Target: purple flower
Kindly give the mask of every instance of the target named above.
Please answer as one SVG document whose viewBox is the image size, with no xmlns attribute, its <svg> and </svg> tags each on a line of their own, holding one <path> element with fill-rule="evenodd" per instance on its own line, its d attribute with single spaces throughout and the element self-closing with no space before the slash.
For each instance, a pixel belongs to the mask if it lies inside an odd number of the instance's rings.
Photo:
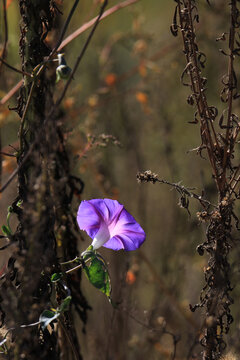
<svg viewBox="0 0 240 360">
<path fill-rule="evenodd" d="M 123 249 L 129 251 L 138 249 L 144 241 L 146 236 L 144 231 L 136 221 L 118 201 L 109 199 L 92 199 L 94 200 L 82 201 L 79 207 L 77 215 L 77 221 L 80 229 L 86 231 L 89 236 L 93 239 L 92 245 L 94 250 L 95 250 L 102 246 L 115 250 Z"/>
</svg>

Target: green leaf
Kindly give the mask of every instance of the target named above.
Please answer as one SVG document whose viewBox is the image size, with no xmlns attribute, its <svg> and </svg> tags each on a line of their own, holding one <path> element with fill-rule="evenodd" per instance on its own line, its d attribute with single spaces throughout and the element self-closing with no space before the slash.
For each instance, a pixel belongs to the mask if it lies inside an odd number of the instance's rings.
<svg viewBox="0 0 240 360">
<path fill-rule="evenodd" d="M 62 279 L 63 275 L 62 273 L 54 273 L 51 277 L 51 282 L 57 282 Z"/>
<path fill-rule="evenodd" d="M 72 299 L 72 297 L 71 296 L 67 296 L 62 302 L 58 308 L 57 311 L 61 313 L 62 312 L 68 311 L 69 310 L 69 306 Z"/>
<path fill-rule="evenodd" d="M 111 292 L 111 286 L 110 279 L 107 267 L 105 262 L 102 257 L 101 257 L 97 254 L 92 255 L 92 256 L 90 264 L 84 267 L 84 271 L 88 279 L 91 284 L 110 298 Z"/>
<path fill-rule="evenodd" d="M 3 225 L 1 229 L 2 229 L 3 234 L 7 236 L 11 236 L 12 234 L 10 229 L 8 229 L 10 228 L 5 225 Z"/>
<path fill-rule="evenodd" d="M 61 313 L 48 310 L 44 310 L 41 314 L 39 318 L 39 321 L 43 331 L 44 331 L 49 324 L 60 316 L 60 314 Z"/>
</svg>

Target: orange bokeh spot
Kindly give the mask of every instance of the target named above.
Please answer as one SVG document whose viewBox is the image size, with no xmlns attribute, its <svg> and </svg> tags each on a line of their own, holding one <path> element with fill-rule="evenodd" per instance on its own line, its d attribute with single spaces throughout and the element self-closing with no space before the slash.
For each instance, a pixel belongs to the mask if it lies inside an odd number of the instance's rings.
<svg viewBox="0 0 240 360">
<path fill-rule="evenodd" d="M 145 93 L 141 92 L 137 92 L 136 94 L 136 98 L 139 103 L 146 105 L 148 101 L 148 97 Z"/>
<path fill-rule="evenodd" d="M 115 85 L 117 80 L 117 76 L 113 73 L 109 73 L 105 78 L 105 83 L 109 86 L 113 86 Z"/>
<path fill-rule="evenodd" d="M 130 270 L 128 270 L 126 276 L 126 283 L 130 285 L 134 284 L 136 280 L 136 275 Z"/>
<path fill-rule="evenodd" d="M 69 97 L 64 100 L 64 105 L 65 109 L 71 109 L 73 107 L 75 100 L 73 97 Z"/>
</svg>

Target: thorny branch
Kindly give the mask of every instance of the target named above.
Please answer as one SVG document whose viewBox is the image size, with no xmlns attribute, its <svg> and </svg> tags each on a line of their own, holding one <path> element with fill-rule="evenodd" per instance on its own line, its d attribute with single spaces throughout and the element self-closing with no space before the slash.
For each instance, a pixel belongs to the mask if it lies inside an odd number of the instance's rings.
<svg viewBox="0 0 240 360">
<path fill-rule="evenodd" d="M 179 184 L 181 183 L 172 183 L 162 179 L 159 179 L 158 174 L 153 173 L 151 170 L 148 170 L 144 172 L 138 172 L 137 175 L 137 180 L 139 183 L 146 182 L 150 182 L 154 184 L 157 182 L 160 183 L 168 185 L 176 189 L 177 191 L 180 195 L 180 203 L 181 207 L 188 209 L 189 202 L 188 198 L 193 198 L 199 201 L 202 206 L 207 209 L 211 206 L 216 208 L 217 206 L 213 204 L 209 201 L 205 199 L 204 198 L 204 197 L 192 192 L 193 188 L 187 188 L 182 185 Z"/>
</svg>

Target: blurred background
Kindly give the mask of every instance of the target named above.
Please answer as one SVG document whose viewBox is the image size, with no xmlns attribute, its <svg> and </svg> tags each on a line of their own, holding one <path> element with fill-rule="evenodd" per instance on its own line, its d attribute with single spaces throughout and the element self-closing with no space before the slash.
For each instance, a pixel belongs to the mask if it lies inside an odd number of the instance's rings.
<svg viewBox="0 0 240 360">
<path fill-rule="evenodd" d="M 167 0 L 142 0 L 113 14 L 101 22 L 62 105 L 62 111 L 66 136 L 73 174 L 80 176 L 86 186 L 81 198 L 76 198 L 74 204 L 76 211 L 81 200 L 95 198 L 116 198 L 139 222 L 148 236 L 140 250 L 131 253 L 117 252 L 101 248 L 101 253 L 109 265 L 113 291 L 113 300 L 119 304 L 118 310 L 113 309 L 104 295 L 99 292 L 83 279 L 84 292 L 92 309 L 89 313 L 86 327 L 76 318 L 83 358 L 87 360 L 115 359 L 113 360 L 170 359 L 176 348 L 176 359 L 200 359 L 201 348 L 197 343 L 200 338 L 204 310 L 198 310 L 192 315 L 188 305 L 197 303 L 204 283 L 204 269 L 207 265 L 207 256 L 200 257 L 196 251 L 197 245 L 204 241 L 206 224 L 200 224 L 196 215 L 200 208 L 198 203 L 191 199 L 189 207 L 190 214 L 179 206 L 179 197 L 175 190 L 165 184 L 138 184 L 135 177 L 138 171 L 151 170 L 163 179 L 193 188 L 196 193 L 205 195 L 213 203 L 217 201 L 215 188 L 208 162 L 197 154 L 196 149 L 201 143 L 198 125 L 188 123 L 193 120 L 195 110 L 185 102 L 190 89 L 181 85 L 180 77 L 185 65 L 181 36 L 173 37 L 170 30 L 176 2 Z M 211 9 L 204 1 L 199 6 L 200 22 L 197 30 L 199 47 L 207 56 L 205 75 L 208 79 L 207 92 L 209 103 L 223 109 L 219 96 L 221 89 L 221 77 L 226 71 L 227 59 L 219 53 L 220 44 L 215 39 L 228 30 L 228 8 L 224 1 L 212 1 Z M 19 118 L 10 108 L 16 106 L 18 92 L 0 107 L 1 138 L 3 151 L 13 152 L 18 145 Z M 21 63 L 18 51 L 19 35 L 19 15 L 17 1 L 8 1 L 9 40 L 7 62 L 20 69 Z M 98 14 L 100 0 L 80 1 L 68 31 L 68 35 Z M 235 320 L 228 337 L 229 349 L 234 352 L 239 351 L 240 318 L 238 302 L 231 307 Z M 21 79 L 21 75 L 2 67 L 0 96 L 2 100 Z M 71 68 L 87 37 L 88 30 L 64 47 L 65 58 Z M 6 223 L 7 208 L 16 196 L 18 182 L 14 181 L 1 196 L 0 217 L 1 225 Z M 239 250 L 235 250 L 232 256 L 232 274 L 235 299 L 239 294 Z M 2 185 L 16 167 L 14 158 L 2 156 Z M 63 24 L 72 2 L 63 2 L 59 0 L 57 4 L 63 14 L 59 22 Z M 83 251 L 91 241 L 83 232 L 84 243 L 79 234 L 79 251 Z M 65 84 L 61 80 L 56 86 L 56 97 Z M 1 44 L 3 41 L 3 22 L 1 13 Z M 121 2 L 109 1 L 109 8 Z M 53 41 L 49 34 L 47 41 Z"/>
</svg>

